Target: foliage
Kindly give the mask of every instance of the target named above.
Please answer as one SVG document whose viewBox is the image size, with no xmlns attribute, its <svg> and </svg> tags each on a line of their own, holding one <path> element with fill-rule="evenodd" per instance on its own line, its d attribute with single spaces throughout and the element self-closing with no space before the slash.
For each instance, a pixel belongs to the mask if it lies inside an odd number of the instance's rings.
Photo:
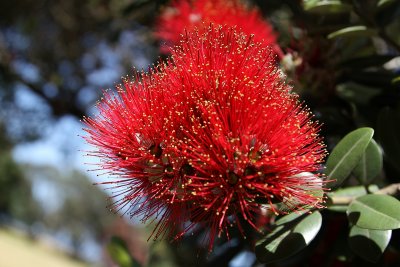
<svg viewBox="0 0 400 267">
<path fill-rule="evenodd" d="M 107 246 L 107 250 L 114 262 L 118 264 L 118 266 L 123 267 L 140 267 L 141 265 L 130 255 L 129 250 L 124 240 L 118 237 L 114 236 L 113 236 Z"/>
<path fill-rule="evenodd" d="M 4 216 L 8 219 L 13 218 L 24 221 L 30 224 L 41 216 L 38 207 L 38 203 L 33 198 L 31 190 L 31 183 L 27 178 L 22 169 L 13 159 L 10 150 L 11 144 L 7 137 L 3 135 L 4 131 L 0 135 L 0 145 L 3 149 L 0 153 L 0 216 Z"/>
<path fill-rule="evenodd" d="M 77 171 L 73 171 L 61 173 L 56 169 L 49 166 L 43 167 L 24 165 L 24 170 L 27 176 L 29 175 L 31 182 L 38 184 L 44 188 L 52 188 L 48 196 L 53 198 L 50 204 L 47 199 L 38 199 L 42 211 L 41 217 L 35 218 L 34 222 L 40 222 L 45 226 L 48 232 L 55 235 L 60 232 L 66 232 L 70 241 L 71 248 L 74 256 L 78 257 L 82 257 L 81 251 L 86 240 L 93 240 L 100 243 L 106 234 L 106 230 L 110 227 L 114 217 L 106 208 L 106 204 L 104 201 L 108 196 L 98 188 L 94 187 L 87 176 Z"/>
</svg>

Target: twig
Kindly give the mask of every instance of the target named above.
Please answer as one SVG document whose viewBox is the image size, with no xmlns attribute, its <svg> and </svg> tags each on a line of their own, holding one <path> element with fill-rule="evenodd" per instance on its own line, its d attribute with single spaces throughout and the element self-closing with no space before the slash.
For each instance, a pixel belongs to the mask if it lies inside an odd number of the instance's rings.
<svg viewBox="0 0 400 267">
<path fill-rule="evenodd" d="M 329 203 L 332 205 L 346 205 L 350 203 L 356 197 L 348 196 L 335 196 L 328 198 L 330 199 Z"/>
<path fill-rule="evenodd" d="M 400 192 L 400 183 L 395 183 L 381 189 L 373 193 L 375 194 L 379 194 L 394 195 L 399 192 Z"/>
<path fill-rule="evenodd" d="M 387 186 L 375 192 L 373 192 L 373 194 L 390 195 L 394 195 L 400 192 L 400 183 L 396 183 Z M 330 204 L 335 205 L 347 205 L 351 203 L 356 197 L 348 196 L 334 196 L 330 197 Z"/>
</svg>

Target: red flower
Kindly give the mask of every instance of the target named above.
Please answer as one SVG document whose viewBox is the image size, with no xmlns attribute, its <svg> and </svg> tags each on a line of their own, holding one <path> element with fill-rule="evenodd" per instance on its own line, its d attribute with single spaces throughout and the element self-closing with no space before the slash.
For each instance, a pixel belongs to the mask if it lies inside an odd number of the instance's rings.
<svg viewBox="0 0 400 267">
<path fill-rule="evenodd" d="M 272 46 L 275 52 L 280 57 L 284 56 L 282 51 L 276 42 L 277 37 L 273 30 L 272 26 L 266 21 L 262 17 L 258 9 L 254 8 L 249 8 L 243 4 L 240 0 L 197 0 L 193 1 L 187 0 L 174 0 L 171 6 L 166 8 L 158 20 L 156 33 L 157 37 L 166 43 L 160 48 L 164 52 L 171 52 L 170 47 L 178 43 L 185 29 L 191 31 L 195 28 L 202 28 L 203 23 L 207 25 L 211 23 L 218 25 L 236 26 L 247 35 L 255 34 L 254 41 L 261 42 L 266 46 Z"/>
<path fill-rule="evenodd" d="M 142 215 L 145 221 L 155 217 L 159 218 L 154 237 L 165 234 L 181 236 L 198 223 L 210 229 L 210 249 L 215 237 L 223 233 L 228 234 L 228 226 L 236 225 L 241 230 L 243 221 L 256 228 L 257 217 L 265 213 L 265 203 L 277 214 L 297 210 L 322 207 L 322 199 L 314 191 L 322 189 L 323 183 L 319 177 L 310 173 L 319 169 L 325 154 L 324 146 L 318 136 L 319 125 L 311 120 L 310 112 L 298 102 L 298 98 L 284 81 L 285 77 L 277 68 L 270 51 L 249 37 L 228 27 L 215 28 L 211 26 L 198 32 L 188 33 L 173 52 L 171 61 L 159 65 L 149 74 L 143 74 L 134 81 L 126 80 L 116 95 L 108 93 L 99 105 L 100 116 L 85 119 L 87 126 L 87 141 L 98 148 L 92 153 L 102 159 L 101 167 L 123 178 L 108 183 L 114 185 L 115 208 L 129 206 L 133 215 Z M 275 202 L 284 202 L 287 211 L 280 210 L 274 207 Z"/>
</svg>

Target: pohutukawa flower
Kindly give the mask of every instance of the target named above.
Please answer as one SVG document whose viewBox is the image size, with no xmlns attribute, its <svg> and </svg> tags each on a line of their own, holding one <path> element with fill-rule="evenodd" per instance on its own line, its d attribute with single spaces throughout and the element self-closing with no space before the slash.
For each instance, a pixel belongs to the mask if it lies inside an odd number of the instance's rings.
<svg viewBox="0 0 400 267">
<path fill-rule="evenodd" d="M 170 47 L 179 43 L 181 36 L 185 30 L 191 31 L 195 28 L 201 28 L 202 24 L 208 25 L 211 23 L 218 25 L 236 26 L 247 35 L 254 34 L 254 40 L 273 47 L 274 52 L 280 57 L 284 55 L 277 43 L 277 36 L 272 27 L 268 22 L 263 19 L 258 9 L 254 7 L 252 8 L 247 6 L 240 0 L 174 0 L 170 6 L 166 8 L 158 20 L 156 33 L 157 37 L 166 43 L 160 48 L 164 52 L 170 52 Z"/>
<path fill-rule="evenodd" d="M 277 214 L 323 207 L 321 196 L 315 193 L 323 189 L 324 183 L 320 176 L 311 173 L 318 171 L 326 152 L 318 133 L 320 126 L 314 121 L 308 109 L 299 102 L 298 97 L 284 81 L 285 77 L 277 68 L 271 51 L 248 36 L 229 27 L 212 27 L 188 33 L 174 50 L 170 60 L 155 67 L 150 73 L 138 75 L 133 79 L 126 79 L 115 94 L 108 92 L 98 106 L 99 116 L 85 119 L 88 142 L 96 147 L 92 154 L 101 158 L 101 167 L 120 177 L 107 182 L 114 188 L 115 208 L 129 207 L 132 216 L 141 215 L 144 221 L 158 219 L 154 234 L 155 238 L 166 234 L 178 238 L 195 226 L 199 224 L 209 229 L 210 249 L 216 236 L 228 233 L 231 226 L 243 229 L 241 223 L 246 222 L 255 228 L 258 216 L 263 216 L 266 207 Z M 274 205 L 281 201 L 287 209 L 279 209 Z"/>
</svg>

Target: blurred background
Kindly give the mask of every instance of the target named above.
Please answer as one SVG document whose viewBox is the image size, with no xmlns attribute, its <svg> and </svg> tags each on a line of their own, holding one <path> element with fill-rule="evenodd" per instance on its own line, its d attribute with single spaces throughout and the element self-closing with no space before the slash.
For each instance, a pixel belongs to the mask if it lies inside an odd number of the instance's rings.
<svg viewBox="0 0 400 267">
<path fill-rule="evenodd" d="M 79 135 L 83 135 L 81 119 L 83 115 L 93 115 L 95 102 L 100 99 L 103 90 L 114 87 L 125 75 L 133 73 L 133 67 L 145 70 L 160 58 L 159 42 L 153 35 L 156 18 L 168 1 L 130 0 L 71 0 L 65 1 L 47 0 L 0 1 L 0 266 L 117 266 L 112 259 L 117 253 L 121 257 L 134 257 L 133 264 L 146 263 L 150 266 L 196 266 L 207 262 L 208 266 L 251 266 L 255 264 L 255 258 L 248 246 L 234 240 L 228 246 L 216 246 L 216 252 L 208 257 L 199 257 L 203 252 L 193 252 L 184 242 L 177 248 L 164 240 L 156 243 L 146 240 L 152 230 L 142 225 L 136 220 L 124 219 L 108 210 L 107 190 L 92 184 L 107 179 L 88 169 L 93 169 L 94 159 L 83 156 L 88 147 Z M 381 111 L 390 109 L 392 114 L 397 113 L 399 100 L 400 6 L 399 1 L 343 1 L 339 9 L 323 8 L 306 10 L 303 1 L 256 0 L 252 2 L 273 25 L 278 35 L 279 44 L 286 55 L 281 64 L 297 91 L 324 124 L 323 132 L 329 148 L 346 133 L 360 125 L 376 126 Z M 372 32 L 354 31 L 341 36 L 327 36 L 342 27 L 361 24 L 379 29 L 372 38 Z M 399 177 L 398 161 L 385 161 L 387 177 Z M 384 120 L 396 123 L 398 117 L 382 116 Z M 391 150 L 394 159 L 399 157 L 399 151 Z M 376 2 L 386 2 L 377 11 Z M 130 251 L 130 255 L 124 255 L 126 249 Z"/>
<path fill-rule="evenodd" d="M 81 135 L 83 126 L 79 120 L 85 115 L 91 114 L 95 101 L 99 99 L 104 89 L 113 88 L 123 75 L 131 74 L 133 67 L 145 68 L 157 58 L 157 48 L 153 43 L 149 26 L 138 21 L 129 9 L 136 1 L 44 1 L 19 0 L 0 2 L 0 203 L 0 266 L 114 266 L 104 250 L 111 237 L 120 232 L 135 244 L 135 256 L 142 261 L 146 258 L 147 234 L 133 226 L 129 219 L 125 221 L 108 209 L 107 195 L 102 188 L 92 184 L 107 177 L 97 178 L 95 173 L 86 171 L 95 167 L 83 164 L 93 160 L 83 156 L 86 147 Z M 155 14 L 157 7 L 151 12 Z"/>
</svg>

